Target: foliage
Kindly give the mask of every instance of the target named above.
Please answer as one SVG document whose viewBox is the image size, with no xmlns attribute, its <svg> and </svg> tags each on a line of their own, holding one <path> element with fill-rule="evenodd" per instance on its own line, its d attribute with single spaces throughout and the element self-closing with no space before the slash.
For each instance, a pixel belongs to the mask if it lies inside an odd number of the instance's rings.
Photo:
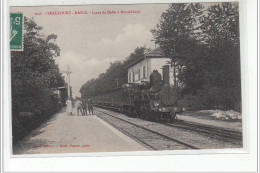
<svg viewBox="0 0 260 173">
<path fill-rule="evenodd" d="M 106 72 L 99 75 L 97 79 L 92 79 L 83 84 L 80 90 L 80 92 L 82 95 L 82 97 L 90 97 L 96 95 L 102 94 L 110 91 L 114 89 L 115 88 L 120 87 L 125 83 L 127 83 L 127 70 L 126 66 L 131 63 L 138 59 L 143 57 L 145 48 L 143 47 L 138 47 L 134 50 L 135 51 L 128 56 L 124 61 L 118 61 L 111 63 L 110 62 L 110 66 L 106 71 Z"/>
<path fill-rule="evenodd" d="M 138 47 L 134 50 L 135 51 L 131 53 L 123 62 L 123 63 L 126 67 L 129 63 L 130 64 L 136 60 L 143 57 L 144 55 L 145 50 L 147 51 L 151 51 L 151 49 L 149 48 L 142 47 Z"/>
<path fill-rule="evenodd" d="M 64 80 L 60 72 L 58 67 L 55 63 L 54 57 L 59 56 L 60 52 L 59 47 L 55 44 L 55 40 L 57 36 L 53 34 L 48 36 L 47 37 L 41 34 L 42 27 L 37 25 L 34 20 L 25 17 L 24 22 L 24 26 L 25 30 L 24 35 L 24 50 L 20 52 L 11 52 L 11 72 L 12 94 L 12 116 L 13 122 L 23 121 L 19 115 L 20 112 L 32 112 L 39 111 L 38 116 L 47 116 L 51 115 L 56 112 L 59 106 L 57 96 L 53 92 L 57 87 L 64 86 Z M 14 123 L 12 128 L 18 128 L 15 123 Z M 32 125 L 33 122 L 27 122 Z M 13 135 L 17 135 L 14 132 Z M 41 119 L 40 117 L 37 118 Z"/>
<path fill-rule="evenodd" d="M 241 102 L 241 89 L 240 66 L 240 57 L 239 34 L 239 26 L 238 3 L 221 3 L 213 6 L 208 9 L 208 15 L 203 18 L 201 28 L 205 34 L 205 38 L 204 38 L 206 45 L 210 48 L 206 55 L 211 58 L 209 58 L 206 71 L 207 71 L 208 80 L 206 84 L 205 91 L 209 93 L 209 88 L 217 88 L 219 94 L 223 96 L 221 98 L 217 97 L 216 98 L 222 101 L 216 105 L 221 105 L 225 109 L 232 109 L 236 103 Z"/>
<path fill-rule="evenodd" d="M 186 110 L 195 111 L 203 109 L 207 109 L 206 104 L 205 106 L 206 101 L 201 99 L 202 98 L 198 95 L 194 95 L 190 94 L 184 96 L 178 100 L 178 106 L 179 106 L 186 109 Z"/>
<path fill-rule="evenodd" d="M 88 81 L 86 82 L 88 83 L 83 84 L 80 90 L 81 93 L 84 98 L 99 94 L 100 93 L 105 93 L 112 90 L 113 89 L 122 85 L 122 84 L 127 82 L 127 72 L 122 63 L 123 62 L 117 61 L 113 63 L 110 63 L 110 67 L 106 70 L 106 73 L 103 73 L 99 75 L 97 79 L 92 79 Z"/>
<path fill-rule="evenodd" d="M 155 41 L 163 51 L 166 56 L 172 58 L 172 64 L 175 68 L 176 80 L 175 86 L 178 91 L 179 104 L 192 109 L 203 109 L 207 108 L 232 109 L 241 102 L 241 89 L 240 68 L 239 25 L 238 2 L 225 2 L 223 3 L 216 3 L 207 7 L 200 3 L 175 3 L 170 5 L 166 12 L 162 13 L 159 24 L 151 31 L 154 37 Z M 137 48 L 123 63 L 113 62 L 107 72 L 100 75 L 97 79 L 93 79 L 84 84 L 81 89 L 81 93 L 88 96 L 92 95 L 101 94 L 109 91 L 117 86 L 115 80 L 119 78 L 119 74 L 122 74 L 119 84 L 127 80 L 127 69 L 121 68 L 143 56 L 145 48 Z"/>
<path fill-rule="evenodd" d="M 197 43 L 195 39 L 194 39 L 197 28 L 193 28 L 196 26 L 198 21 L 196 20 L 202 13 L 203 6 L 198 3 L 193 4 L 179 3 L 170 5 L 166 12 L 162 13 L 160 23 L 155 27 L 157 28 L 150 30 L 153 34 L 155 39 L 155 43 L 159 44 L 161 48 L 164 52 L 166 56 L 174 58 L 174 60 L 178 61 L 180 57 L 178 56 L 184 56 L 189 57 L 190 55 L 194 55 L 194 51 L 196 51 Z"/>
<path fill-rule="evenodd" d="M 176 77 L 180 86 L 180 84 L 185 84 L 183 87 L 183 92 L 195 93 L 197 89 L 201 89 L 203 85 L 204 74 L 200 70 L 203 66 L 204 56 L 200 53 L 204 52 L 204 47 L 200 43 L 198 39 L 200 35 L 199 28 L 199 19 L 203 13 L 204 8 L 201 4 L 197 3 L 193 3 L 189 4 L 185 3 L 179 3 L 175 4 L 171 4 L 168 10 L 162 14 L 160 22 L 156 27 L 156 28 L 151 30 L 154 36 L 156 44 L 159 44 L 165 55 L 171 58 L 176 69 Z"/>
<path fill-rule="evenodd" d="M 201 108 L 205 107 L 210 108 L 218 106 L 224 109 L 233 109 L 235 104 L 241 101 L 240 61 L 239 46 L 239 26 L 238 3 L 234 2 L 226 2 L 224 3 L 218 3 L 205 9 L 203 5 L 199 3 L 185 3 L 171 4 L 168 10 L 162 14 L 160 22 L 155 29 L 152 30 L 156 43 L 158 43 L 166 55 L 172 58 L 173 62 L 182 69 L 178 71 L 177 77 L 180 83 L 182 83 L 181 96 L 184 98 L 190 97 L 193 101 L 204 100 L 208 102 L 201 103 Z"/>
</svg>

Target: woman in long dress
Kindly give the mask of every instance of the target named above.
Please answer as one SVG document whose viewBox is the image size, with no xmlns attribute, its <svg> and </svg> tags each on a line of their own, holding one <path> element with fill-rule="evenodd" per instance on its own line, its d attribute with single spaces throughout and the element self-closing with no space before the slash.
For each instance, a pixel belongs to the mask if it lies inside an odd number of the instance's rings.
<svg viewBox="0 0 260 173">
<path fill-rule="evenodd" d="M 71 99 L 69 99 L 66 101 L 67 109 L 66 111 L 68 115 L 72 115 L 72 103 Z"/>
</svg>

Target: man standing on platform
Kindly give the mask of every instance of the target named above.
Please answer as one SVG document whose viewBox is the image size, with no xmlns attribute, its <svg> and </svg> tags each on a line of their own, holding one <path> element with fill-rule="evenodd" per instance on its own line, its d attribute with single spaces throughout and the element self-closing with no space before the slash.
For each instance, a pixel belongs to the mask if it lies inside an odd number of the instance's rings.
<svg viewBox="0 0 260 173">
<path fill-rule="evenodd" d="M 82 102 L 82 111 L 83 115 L 87 115 L 87 102 L 85 98 L 84 98 Z"/>
<path fill-rule="evenodd" d="M 88 102 L 88 106 L 89 114 L 92 114 L 93 116 L 94 107 L 93 109 L 93 104 L 91 99 L 89 99 Z"/>
<path fill-rule="evenodd" d="M 66 111 L 69 116 L 72 115 L 72 103 L 71 98 L 67 98 L 69 99 L 66 101 L 67 108 Z"/>
<path fill-rule="evenodd" d="M 82 101 L 81 103 L 80 99 L 78 99 L 75 104 L 75 106 L 77 109 L 77 116 L 79 116 L 79 110 L 83 116 L 82 111 Z"/>
</svg>

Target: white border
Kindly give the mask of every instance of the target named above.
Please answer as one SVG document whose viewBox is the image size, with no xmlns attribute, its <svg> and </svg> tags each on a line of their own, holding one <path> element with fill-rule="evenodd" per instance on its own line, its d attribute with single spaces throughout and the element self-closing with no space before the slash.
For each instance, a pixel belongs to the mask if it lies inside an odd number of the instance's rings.
<svg viewBox="0 0 260 173">
<path fill-rule="evenodd" d="M 8 2 L 4 0 L 4 29 L 3 38 L 4 46 L 3 59 L 1 59 L 3 63 L 3 97 L 5 101 L 2 105 L 4 109 L 3 115 L 4 135 L 4 171 L 58 171 L 140 171 L 183 171 L 187 172 L 200 171 L 208 171 L 218 172 L 222 171 L 243 172 L 256 172 L 257 144 L 257 103 L 256 99 L 257 83 L 256 76 L 257 66 L 256 51 L 257 53 L 256 42 L 256 0 L 240 0 L 241 54 L 242 59 L 241 62 L 242 81 L 243 115 L 248 115 L 243 120 L 243 133 L 248 135 L 244 135 L 245 142 L 244 145 L 244 150 L 214 150 L 194 151 L 173 151 L 149 152 L 150 156 L 133 156 L 141 154 L 140 152 L 116 153 L 103 153 L 102 155 L 107 157 L 96 157 L 101 155 L 100 153 L 92 153 L 88 154 L 89 157 L 81 157 L 87 154 L 77 154 L 78 157 L 67 157 L 63 158 L 59 157 L 65 155 L 37 155 L 40 157 L 49 157 L 47 158 L 10 158 L 10 134 L 8 132 L 11 126 L 10 117 L 11 104 L 10 97 L 10 61 L 9 46 L 8 42 L 9 34 L 7 26 L 9 26 L 9 10 L 8 5 L 14 6 L 59 5 L 101 4 L 118 4 L 141 3 L 157 3 L 184 2 L 180 0 L 162 0 L 164 1 L 153 0 L 149 1 L 145 0 L 133 0 L 129 1 L 111 0 L 108 2 L 104 0 L 80 0 L 75 2 L 67 0 L 58 0 L 54 1 L 50 0 L 11 0 Z M 119 154 L 129 156 L 110 156 Z M 165 155 L 173 152 L 176 155 Z M 213 0 L 210 2 L 216 2 L 220 0 Z M 76 156 L 73 154 L 68 154 L 68 156 Z M 207 152 L 212 154 L 201 154 Z M 204 2 L 200 0 L 195 2 Z M 141 152 L 145 155 L 147 152 Z M 226 154 L 228 153 L 237 153 L 235 154 Z M 185 2 L 191 2 L 186 0 Z"/>
<path fill-rule="evenodd" d="M 55 0 L 57 1 L 49 0 L 44 0 L 46 1 L 38 0 L 9 0 L 8 4 L 11 6 L 30 6 L 49 5 L 75 5 L 94 4 L 130 4 L 149 3 L 176 3 L 195 2 L 229 2 L 233 1 L 236 2 L 241 1 L 239 2 L 246 1 L 248 0 L 160 0 L 162 1 L 156 0 L 127 0 L 123 1 L 119 0 L 107 0 L 109 1 L 103 0 L 80 0 L 76 1 L 64 0 Z"/>
</svg>

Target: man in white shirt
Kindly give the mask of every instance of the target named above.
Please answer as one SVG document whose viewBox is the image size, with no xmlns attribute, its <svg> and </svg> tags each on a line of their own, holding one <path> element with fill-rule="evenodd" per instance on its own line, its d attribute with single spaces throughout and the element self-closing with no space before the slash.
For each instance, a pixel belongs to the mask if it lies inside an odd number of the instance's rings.
<svg viewBox="0 0 260 173">
<path fill-rule="evenodd" d="M 66 111 L 69 116 L 72 115 L 72 102 L 70 97 L 66 102 L 67 107 Z"/>
</svg>

